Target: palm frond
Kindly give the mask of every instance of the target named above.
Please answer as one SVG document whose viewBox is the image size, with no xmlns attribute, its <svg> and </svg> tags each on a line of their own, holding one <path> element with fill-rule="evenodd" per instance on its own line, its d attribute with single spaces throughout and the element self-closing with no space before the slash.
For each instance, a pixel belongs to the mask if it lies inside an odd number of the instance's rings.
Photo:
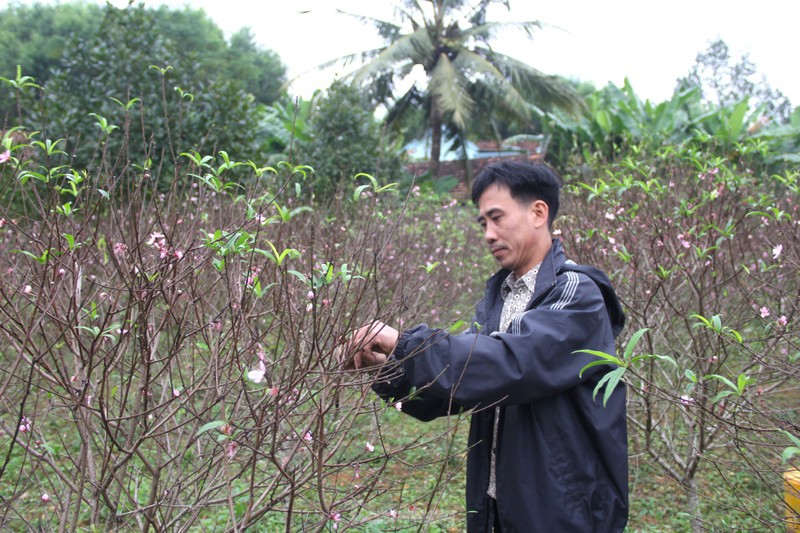
<svg viewBox="0 0 800 533">
<path fill-rule="evenodd" d="M 396 69 L 399 65 L 419 63 L 423 63 L 425 58 L 432 53 L 433 45 L 428 34 L 422 28 L 410 34 L 404 35 L 389 45 L 379 50 L 371 61 L 351 74 L 354 83 L 361 84 L 383 71 Z"/>
<path fill-rule="evenodd" d="M 526 99 L 534 99 L 540 102 L 540 106 L 544 104 L 559 107 L 574 113 L 578 113 L 585 109 L 585 104 L 583 99 L 568 82 L 557 76 L 545 74 L 524 62 L 509 56 L 492 52 L 487 59 L 499 67 L 510 80 L 512 85 L 518 88 Z"/>
<path fill-rule="evenodd" d="M 483 24 L 471 27 L 463 31 L 464 36 L 468 38 L 475 38 L 482 41 L 485 41 L 491 38 L 499 32 L 504 31 L 509 29 L 522 31 L 530 38 L 534 37 L 534 33 L 543 27 L 543 23 L 539 21 L 523 21 L 521 22 L 487 22 Z"/>
<path fill-rule="evenodd" d="M 502 103 L 510 110 L 516 110 L 515 114 L 521 118 L 528 118 L 527 102 L 516 86 L 513 79 L 502 69 L 482 55 L 472 51 L 464 51 L 457 57 L 458 69 L 471 73 L 471 80 L 476 86 L 480 87 Z"/>
<path fill-rule="evenodd" d="M 465 128 L 475 103 L 471 98 L 467 89 L 468 81 L 449 59 L 445 54 L 441 54 L 430 77 L 429 89 L 438 99 L 439 107 L 443 115 L 449 115 L 451 121 L 461 129 Z"/>
</svg>

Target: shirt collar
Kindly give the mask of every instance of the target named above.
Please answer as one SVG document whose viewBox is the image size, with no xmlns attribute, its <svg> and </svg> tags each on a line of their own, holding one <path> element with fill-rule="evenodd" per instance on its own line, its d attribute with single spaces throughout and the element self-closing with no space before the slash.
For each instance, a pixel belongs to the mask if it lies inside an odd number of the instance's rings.
<svg viewBox="0 0 800 533">
<path fill-rule="evenodd" d="M 535 288 L 536 279 L 541 263 L 535 266 L 520 278 L 517 278 L 515 273 L 513 271 L 507 276 L 502 285 L 501 289 L 503 298 L 513 290 L 516 289 L 521 289 L 523 284 L 531 294 Z"/>
</svg>

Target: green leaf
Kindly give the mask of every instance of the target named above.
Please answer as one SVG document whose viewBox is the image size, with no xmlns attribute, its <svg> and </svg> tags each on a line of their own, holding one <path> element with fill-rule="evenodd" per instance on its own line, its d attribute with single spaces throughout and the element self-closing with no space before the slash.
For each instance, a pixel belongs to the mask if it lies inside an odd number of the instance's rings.
<svg viewBox="0 0 800 533">
<path fill-rule="evenodd" d="M 640 340 L 643 335 L 650 329 L 648 328 L 641 328 L 634 333 L 626 345 L 623 358 L 625 360 L 630 360 L 634 349 Z"/>
<path fill-rule="evenodd" d="M 734 392 L 738 391 L 738 387 L 729 379 L 723 376 L 715 374 L 711 374 L 706 376 L 706 378 L 712 378 L 722 382 L 727 386 Z"/>
<path fill-rule="evenodd" d="M 800 447 L 789 447 L 783 450 L 782 457 L 782 463 L 787 464 L 795 455 L 800 454 Z"/>
<path fill-rule="evenodd" d="M 579 373 L 579 377 L 582 378 L 585 371 L 593 367 L 601 365 L 612 365 L 612 363 L 608 361 L 604 360 L 598 360 L 590 363 L 589 363 L 583 367 Z"/>
<path fill-rule="evenodd" d="M 466 329 L 467 325 L 466 321 L 462 320 L 458 320 L 448 327 L 448 331 L 452 334 L 459 333 Z"/>
<path fill-rule="evenodd" d="M 733 392 L 735 391 L 726 390 L 721 392 L 714 396 L 711 400 L 712 404 L 716 404 L 717 403 L 722 399 L 735 393 Z"/>
<path fill-rule="evenodd" d="M 217 420 L 215 421 L 209 422 L 205 424 L 199 429 L 197 434 L 198 436 L 206 432 L 219 428 L 229 423 L 225 420 Z"/>
<path fill-rule="evenodd" d="M 593 393 L 593 401 L 601 389 L 605 386 L 606 388 L 603 399 L 603 406 L 605 407 L 608 400 L 622 377 L 626 369 L 624 367 L 620 367 L 615 370 L 604 375 L 595 387 Z"/>
</svg>

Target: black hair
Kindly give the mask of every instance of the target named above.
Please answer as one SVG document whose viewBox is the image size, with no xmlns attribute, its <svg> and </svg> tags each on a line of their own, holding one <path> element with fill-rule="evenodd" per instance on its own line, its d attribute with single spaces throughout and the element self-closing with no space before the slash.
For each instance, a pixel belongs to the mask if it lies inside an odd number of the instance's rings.
<svg viewBox="0 0 800 533">
<path fill-rule="evenodd" d="M 551 230 L 559 209 L 559 196 L 562 180 L 549 166 L 543 163 L 530 163 L 512 160 L 507 160 L 490 164 L 481 171 L 475 179 L 472 189 L 472 202 L 477 205 L 480 198 L 488 187 L 494 184 L 508 188 L 512 198 L 524 204 L 528 204 L 536 200 L 543 200 L 549 207 L 548 226 Z"/>
</svg>

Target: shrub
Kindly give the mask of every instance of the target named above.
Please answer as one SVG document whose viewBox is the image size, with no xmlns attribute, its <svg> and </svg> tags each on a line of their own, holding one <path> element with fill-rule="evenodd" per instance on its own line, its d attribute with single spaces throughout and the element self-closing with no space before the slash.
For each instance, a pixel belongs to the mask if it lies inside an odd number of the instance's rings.
<svg viewBox="0 0 800 533">
<path fill-rule="evenodd" d="M 402 406 L 385 405 L 366 392 L 370 377 L 346 371 L 335 349 L 351 329 L 376 318 L 397 322 L 424 320 L 446 325 L 467 313 L 483 276 L 475 276 L 474 258 L 464 245 L 473 226 L 471 212 L 416 195 L 406 204 L 371 177 L 368 186 L 351 187 L 347 200 L 324 211 L 303 204 L 303 186 L 313 179 L 307 167 L 264 167 L 232 160 L 224 151 L 212 156 L 189 151 L 180 156 L 185 171 L 162 193 L 155 168 L 129 166 L 116 177 L 72 169 L 56 141 L 15 143 L 1 171 L 7 192 L 1 213 L 4 279 L 0 282 L 2 439 L 0 523 L 13 529 L 148 528 L 158 529 L 277 527 L 302 529 L 374 523 L 412 524 L 432 521 L 443 486 L 460 468 L 456 418 L 445 423 L 436 434 L 400 441 L 385 437 L 381 424 Z M 422 491 L 403 491 L 417 470 L 437 468 L 438 482 Z M 395 457 L 404 458 L 406 476 L 384 475 Z M 430 307 L 431 286 L 447 307 Z M 28 213 L 10 212 L 10 205 L 26 205 Z M 434 456 L 416 451 L 425 446 L 440 450 Z M 27 150 L 35 153 L 25 162 L 16 156 Z M 402 230 L 412 220 L 415 231 Z"/>
<path fill-rule="evenodd" d="M 563 229 L 568 246 L 582 261 L 602 266 L 611 276 L 628 313 L 628 336 L 634 339 L 622 360 L 614 360 L 629 387 L 630 451 L 637 461 L 649 463 L 684 488 L 695 531 L 724 525 L 703 522 L 701 508 L 714 505 L 698 482 L 701 472 L 717 472 L 737 503 L 727 505 L 725 525 L 736 528 L 779 528 L 783 513 L 781 498 L 781 451 L 790 443 L 786 433 L 797 435 L 798 338 L 798 238 L 797 173 L 771 176 L 742 159 L 724 159 L 700 151 L 664 149 L 654 158 L 626 158 L 618 163 L 593 165 L 590 177 L 571 180 Z M 757 495 L 738 488 L 737 477 L 742 475 L 762 481 L 769 494 Z"/>
</svg>

